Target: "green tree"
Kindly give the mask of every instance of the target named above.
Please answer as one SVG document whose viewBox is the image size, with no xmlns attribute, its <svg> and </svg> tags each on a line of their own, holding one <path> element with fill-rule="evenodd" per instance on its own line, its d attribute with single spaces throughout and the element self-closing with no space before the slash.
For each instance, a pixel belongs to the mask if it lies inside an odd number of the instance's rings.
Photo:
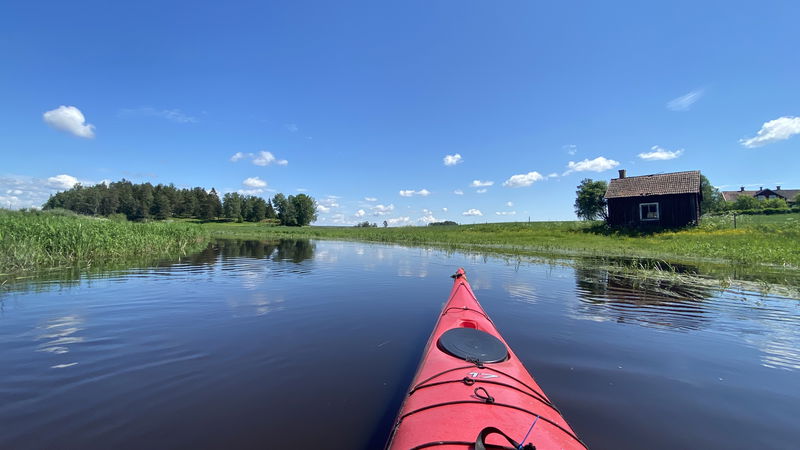
<svg viewBox="0 0 800 450">
<path fill-rule="evenodd" d="M 267 210 L 267 202 L 263 198 L 254 196 L 252 199 L 252 208 L 251 212 L 250 221 L 255 222 L 259 222 L 265 219 Z"/>
<path fill-rule="evenodd" d="M 733 204 L 732 209 L 737 210 L 741 210 L 760 209 L 764 206 L 761 201 L 749 195 L 741 195 L 736 198 Z"/>
<path fill-rule="evenodd" d="M 296 215 L 292 197 L 287 199 L 282 193 L 277 193 L 271 201 L 276 211 L 277 217 L 282 225 L 287 226 L 293 226 L 297 225 Z"/>
<path fill-rule="evenodd" d="M 305 194 L 299 194 L 296 196 L 290 196 L 289 199 L 290 203 L 294 206 L 295 221 L 297 226 L 305 226 L 317 220 L 316 207 L 316 203 L 313 198 Z"/>
<path fill-rule="evenodd" d="M 155 188 L 154 195 L 153 206 L 151 212 L 156 219 L 160 220 L 164 220 L 172 217 L 172 206 L 168 194 L 164 190 L 161 185 L 160 185 Z"/>
<path fill-rule="evenodd" d="M 701 215 L 706 213 L 715 212 L 723 209 L 723 203 L 724 199 L 718 189 L 711 184 L 707 177 L 701 174 L 701 189 L 702 199 L 700 205 Z"/>
<path fill-rule="evenodd" d="M 575 213 L 581 220 L 595 220 L 599 218 L 605 220 L 608 218 L 607 211 L 607 202 L 604 196 L 608 186 L 604 180 L 596 181 L 589 179 L 583 179 L 578 187 L 574 204 Z"/>
<path fill-rule="evenodd" d="M 242 211 L 243 201 L 242 196 L 238 193 L 226 193 L 223 198 L 223 215 L 224 217 L 237 220 L 243 217 Z"/>
</svg>

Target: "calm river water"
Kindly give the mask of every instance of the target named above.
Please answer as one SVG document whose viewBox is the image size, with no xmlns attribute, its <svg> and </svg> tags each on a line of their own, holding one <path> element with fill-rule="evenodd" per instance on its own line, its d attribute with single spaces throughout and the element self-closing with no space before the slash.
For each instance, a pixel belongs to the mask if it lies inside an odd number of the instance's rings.
<svg viewBox="0 0 800 450">
<path fill-rule="evenodd" d="M 569 267 L 398 246 L 322 241 L 221 241 L 200 254 L 154 267 L 97 274 L 72 281 L 41 281 L 5 286 L 0 293 L 0 448 L 160 448 L 381 449 L 452 282 L 449 275 L 463 265 L 476 294 L 508 342 L 584 441 L 593 449 L 798 448 L 800 438 L 800 301 L 743 292 L 723 292 L 691 286 L 642 286 L 586 262 Z"/>
</svg>

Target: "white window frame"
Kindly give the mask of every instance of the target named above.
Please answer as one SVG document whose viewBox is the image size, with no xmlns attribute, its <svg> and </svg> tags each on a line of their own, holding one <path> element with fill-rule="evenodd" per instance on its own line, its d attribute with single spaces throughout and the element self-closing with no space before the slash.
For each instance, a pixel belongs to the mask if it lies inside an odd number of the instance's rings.
<svg viewBox="0 0 800 450">
<path fill-rule="evenodd" d="M 640 221 L 656 221 L 660 220 L 660 210 L 659 203 L 657 202 L 652 202 L 648 203 L 640 203 L 639 206 L 639 211 Z M 642 207 L 645 206 L 649 206 L 651 205 L 655 205 L 656 209 L 656 218 L 645 218 L 642 213 L 643 211 Z"/>
</svg>

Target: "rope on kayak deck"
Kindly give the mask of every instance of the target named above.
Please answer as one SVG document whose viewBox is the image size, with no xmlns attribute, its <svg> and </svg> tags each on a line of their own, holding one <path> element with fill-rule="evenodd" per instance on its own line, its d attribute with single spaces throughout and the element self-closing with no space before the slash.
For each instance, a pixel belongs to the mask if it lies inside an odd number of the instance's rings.
<svg viewBox="0 0 800 450">
<path fill-rule="evenodd" d="M 434 382 L 418 386 L 414 388 L 414 391 L 426 388 L 445 384 L 456 383 L 463 383 L 468 386 L 470 386 L 476 383 L 482 383 L 501 386 L 509 388 L 534 399 L 549 407 L 559 414 L 563 415 L 555 405 L 540 397 L 510 384 L 497 381 L 482 379 L 476 379 L 468 377 L 463 377 L 465 378 Z M 412 391 L 409 395 L 414 392 Z"/>
<path fill-rule="evenodd" d="M 467 369 L 475 367 L 479 369 L 487 369 L 496 372 L 515 381 L 530 390 L 537 399 L 543 403 L 557 411 L 560 415 L 562 413 L 556 408 L 554 404 L 547 399 L 543 394 L 517 378 L 491 366 L 486 366 L 480 362 L 474 362 L 474 365 L 461 366 L 445 370 L 433 375 L 418 383 L 409 391 L 408 395 L 410 396 L 419 389 L 434 385 L 433 383 L 429 385 L 426 383 L 444 374 L 458 370 Z M 485 380 L 477 380 L 475 381 L 486 382 Z"/>
<path fill-rule="evenodd" d="M 441 316 L 442 316 L 446 315 L 449 311 L 455 309 L 455 310 L 464 311 L 472 311 L 478 313 L 491 322 L 493 322 L 491 320 L 485 312 L 480 311 L 476 309 L 470 308 L 466 306 L 453 306 L 447 308 L 442 312 Z"/>
<path fill-rule="evenodd" d="M 502 407 L 516 410 L 527 413 L 533 416 L 538 416 L 540 420 L 542 420 L 554 426 L 572 438 L 585 448 L 589 447 L 575 434 L 554 421 L 537 413 L 515 405 L 493 402 L 492 406 Z M 450 401 L 427 405 L 408 412 L 399 417 L 395 426 L 395 428 L 399 427 L 405 418 L 414 414 L 431 409 L 446 406 L 461 404 L 480 404 L 485 406 L 486 402 L 482 400 L 456 400 L 454 401 Z"/>
<path fill-rule="evenodd" d="M 532 423 L 526 434 L 521 441 L 523 443 L 527 440 L 533 428 L 539 419 L 540 417 L 538 414 Z M 522 450 L 522 445 L 520 445 L 518 449 L 518 450 Z"/>
</svg>

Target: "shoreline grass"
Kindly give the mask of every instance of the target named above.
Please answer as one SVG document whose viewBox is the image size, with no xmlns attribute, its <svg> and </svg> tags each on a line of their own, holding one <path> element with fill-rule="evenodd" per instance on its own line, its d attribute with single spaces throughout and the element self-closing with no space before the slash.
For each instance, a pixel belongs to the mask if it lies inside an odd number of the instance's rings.
<svg viewBox="0 0 800 450">
<path fill-rule="evenodd" d="M 751 218 L 733 230 L 730 218 L 717 217 L 704 220 L 701 226 L 684 230 L 652 232 L 624 231 L 609 229 L 597 222 L 525 222 L 423 227 L 371 228 L 341 227 L 286 227 L 230 223 L 206 223 L 199 225 L 215 238 L 265 239 L 281 238 L 298 239 L 326 239 L 398 244 L 416 246 L 426 245 L 446 249 L 476 251 L 509 255 L 574 257 L 633 258 L 659 260 L 674 264 L 714 266 L 713 275 L 717 278 L 736 278 L 742 274 L 771 272 L 770 279 L 780 278 L 782 272 L 795 279 L 800 271 L 800 214 L 787 214 L 778 219 L 771 215 L 763 220 Z"/>
<path fill-rule="evenodd" d="M 16 211 L 0 210 L 0 276 L 46 268 L 83 267 L 146 258 L 176 256 L 187 254 L 203 247 L 209 238 L 205 230 L 189 224 L 169 223 L 138 223 L 89 217 L 63 211 Z"/>
</svg>

